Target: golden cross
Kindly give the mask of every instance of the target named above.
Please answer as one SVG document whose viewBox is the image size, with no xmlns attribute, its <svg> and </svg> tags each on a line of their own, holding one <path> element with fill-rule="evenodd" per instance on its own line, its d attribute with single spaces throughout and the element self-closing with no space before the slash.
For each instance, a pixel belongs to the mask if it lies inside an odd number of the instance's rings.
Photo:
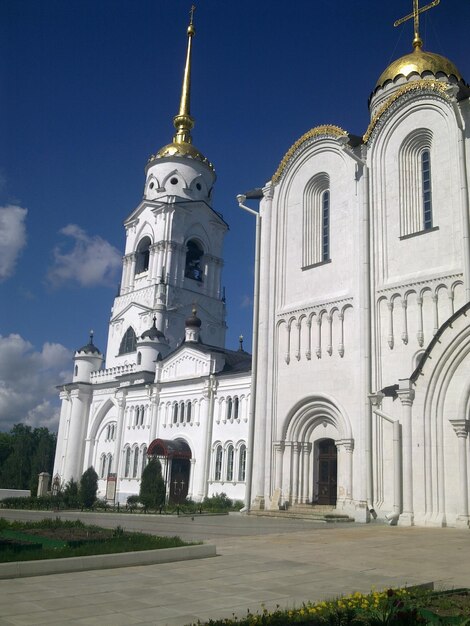
<svg viewBox="0 0 470 626">
<path fill-rule="evenodd" d="M 190 11 L 190 25 L 192 25 L 193 24 L 194 12 L 196 8 L 195 5 L 192 5 Z"/>
<path fill-rule="evenodd" d="M 413 44 L 414 48 L 421 48 L 422 44 L 419 34 L 419 15 L 424 12 L 436 6 L 440 3 L 440 0 L 434 0 L 427 5 L 423 7 L 419 8 L 419 0 L 413 0 L 413 12 L 402 18 L 394 22 L 394 28 L 400 25 L 406 21 L 413 18 L 414 22 L 414 37 Z"/>
</svg>

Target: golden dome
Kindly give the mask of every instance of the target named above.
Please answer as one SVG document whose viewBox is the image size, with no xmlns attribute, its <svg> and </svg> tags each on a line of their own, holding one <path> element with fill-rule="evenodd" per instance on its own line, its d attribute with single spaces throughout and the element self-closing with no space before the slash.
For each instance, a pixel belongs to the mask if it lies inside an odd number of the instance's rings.
<svg viewBox="0 0 470 626">
<path fill-rule="evenodd" d="M 199 161 L 209 166 L 213 170 L 213 166 L 205 156 L 195 148 L 195 146 L 190 143 L 184 142 L 177 142 L 173 141 L 173 142 L 163 147 L 154 155 L 149 158 L 149 162 L 153 161 L 160 158 L 177 156 L 189 158 Z"/>
<path fill-rule="evenodd" d="M 440 71 L 448 76 L 454 75 L 459 81 L 463 79 L 455 65 L 451 61 L 444 57 L 434 53 L 423 51 L 420 47 L 416 47 L 414 51 L 392 62 L 381 75 L 376 84 L 376 88 L 383 86 L 389 80 L 393 80 L 401 75 L 407 78 L 413 73 L 417 73 L 421 76 L 425 71 L 429 71 L 436 76 Z"/>
</svg>

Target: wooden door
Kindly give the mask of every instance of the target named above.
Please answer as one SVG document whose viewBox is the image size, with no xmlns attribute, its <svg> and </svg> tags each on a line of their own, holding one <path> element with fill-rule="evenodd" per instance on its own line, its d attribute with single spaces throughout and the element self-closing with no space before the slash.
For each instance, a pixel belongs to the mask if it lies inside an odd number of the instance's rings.
<svg viewBox="0 0 470 626">
<path fill-rule="evenodd" d="M 319 443 L 318 454 L 318 504 L 327 505 L 335 505 L 337 496 L 337 450 L 333 439 L 325 439 Z"/>
</svg>

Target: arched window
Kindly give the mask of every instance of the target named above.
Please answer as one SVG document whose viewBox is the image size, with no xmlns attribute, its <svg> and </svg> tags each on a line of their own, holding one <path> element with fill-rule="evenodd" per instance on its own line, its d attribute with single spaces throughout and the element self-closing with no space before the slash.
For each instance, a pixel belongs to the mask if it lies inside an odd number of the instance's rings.
<svg viewBox="0 0 470 626">
<path fill-rule="evenodd" d="M 131 325 L 126 331 L 121 342 L 119 350 L 119 355 L 130 353 L 136 351 L 136 335 Z"/>
<path fill-rule="evenodd" d="M 180 423 L 182 423 L 184 422 L 185 410 L 185 406 L 184 402 L 181 402 L 180 405 Z"/>
<path fill-rule="evenodd" d="M 188 424 L 191 420 L 191 416 L 192 406 L 191 401 L 188 401 L 186 411 L 186 420 Z"/>
<path fill-rule="evenodd" d="M 233 411 L 234 419 L 238 419 L 239 415 L 239 400 L 238 396 L 235 396 L 233 399 Z"/>
<path fill-rule="evenodd" d="M 401 145 L 399 153 L 399 189 L 400 225 L 400 236 L 405 237 L 433 229 L 432 190 L 431 163 L 432 132 L 425 128 L 418 128 L 408 135 Z"/>
<path fill-rule="evenodd" d="M 214 480 L 219 481 L 221 480 L 222 468 L 222 464 L 223 454 L 222 445 L 219 444 L 216 449 L 215 454 L 215 463 L 214 476 Z"/>
<path fill-rule="evenodd" d="M 141 472 L 142 474 L 148 462 L 147 451 L 147 446 L 144 446 L 143 450 L 142 451 L 142 467 Z"/>
<path fill-rule="evenodd" d="M 234 449 L 233 445 L 230 444 L 227 449 L 227 458 L 226 479 L 228 481 L 232 481 L 233 479 L 234 454 Z"/>
<path fill-rule="evenodd" d="M 227 409 L 226 416 L 227 420 L 230 420 L 232 416 L 232 405 L 233 407 L 232 399 L 233 398 L 229 397 L 227 399 Z"/>
<path fill-rule="evenodd" d="M 202 247 L 194 240 L 187 241 L 186 249 L 185 276 L 196 281 L 202 282 L 203 278 L 203 272 L 201 266 L 201 259 L 204 253 Z"/>
<path fill-rule="evenodd" d="M 75 365 L 74 372 L 75 376 L 79 375 L 78 374 L 78 365 Z"/>
<path fill-rule="evenodd" d="M 143 405 L 141 408 L 140 425 L 142 426 L 144 425 L 145 415 L 145 408 Z"/>
<path fill-rule="evenodd" d="M 103 478 L 105 477 L 106 465 L 106 457 L 103 453 L 101 456 L 101 469 L 100 474 L 101 478 Z"/>
<path fill-rule="evenodd" d="M 142 357 L 141 352 L 138 352 L 137 357 L 137 365 L 141 365 L 142 359 Z"/>
<path fill-rule="evenodd" d="M 178 403 L 175 403 L 173 406 L 173 423 L 176 424 L 177 424 L 178 420 Z"/>
<path fill-rule="evenodd" d="M 137 247 L 136 251 L 135 274 L 139 274 L 143 272 L 148 270 L 149 266 L 150 247 L 151 243 L 151 239 L 147 236 L 141 239 Z"/>
<path fill-rule="evenodd" d="M 128 447 L 125 452 L 125 466 L 124 477 L 128 478 L 130 474 L 130 463 L 131 451 L 129 447 Z"/>
<path fill-rule="evenodd" d="M 306 186 L 304 193 L 303 204 L 303 234 L 302 267 L 306 269 L 317 264 L 326 262 L 330 260 L 330 180 L 328 174 L 322 172 L 315 175 Z"/>
<path fill-rule="evenodd" d="M 133 468 L 132 477 L 135 478 L 137 477 L 138 470 L 139 456 L 139 449 L 137 448 L 136 447 L 134 451 Z"/>
<path fill-rule="evenodd" d="M 427 149 L 421 153 L 421 164 L 423 204 L 423 226 L 424 230 L 431 229 L 433 225 L 432 220 L 432 202 L 431 179 L 431 174 L 430 151 Z"/>
<path fill-rule="evenodd" d="M 246 469 L 246 448 L 245 444 L 242 444 L 239 449 L 239 453 L 238 474 L 238 479 L 241 483 L 245 481 Z"/>
<path fill-rule="evenodd" d="M 322 195 L 322 261 L 326 261 L 329 260 L 329 255 L 330 221 L 330 217 L 329 213 L 330 205 L 330 194 L 329 190 L 325 190 Z"/>
</svg>

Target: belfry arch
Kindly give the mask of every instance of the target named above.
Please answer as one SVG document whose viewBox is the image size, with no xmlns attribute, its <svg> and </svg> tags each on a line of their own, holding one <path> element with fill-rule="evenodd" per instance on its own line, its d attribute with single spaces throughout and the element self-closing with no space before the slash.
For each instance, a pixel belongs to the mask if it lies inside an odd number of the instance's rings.
<svg viewBox="0 0 470 626">
<path fill-rule="evenodd" d="M 281 440 L 274 443 L 274 470 L 273 503 L 294 505 L 303 504 L 330 504 L 342 508 L 352 500 L 352 461 L 354 444 L 350 422 L 345 412 L 332 399 L 325 396 L 310 396 L 297 403 L 289 412 L 285 421 Z"/>
</svg>

